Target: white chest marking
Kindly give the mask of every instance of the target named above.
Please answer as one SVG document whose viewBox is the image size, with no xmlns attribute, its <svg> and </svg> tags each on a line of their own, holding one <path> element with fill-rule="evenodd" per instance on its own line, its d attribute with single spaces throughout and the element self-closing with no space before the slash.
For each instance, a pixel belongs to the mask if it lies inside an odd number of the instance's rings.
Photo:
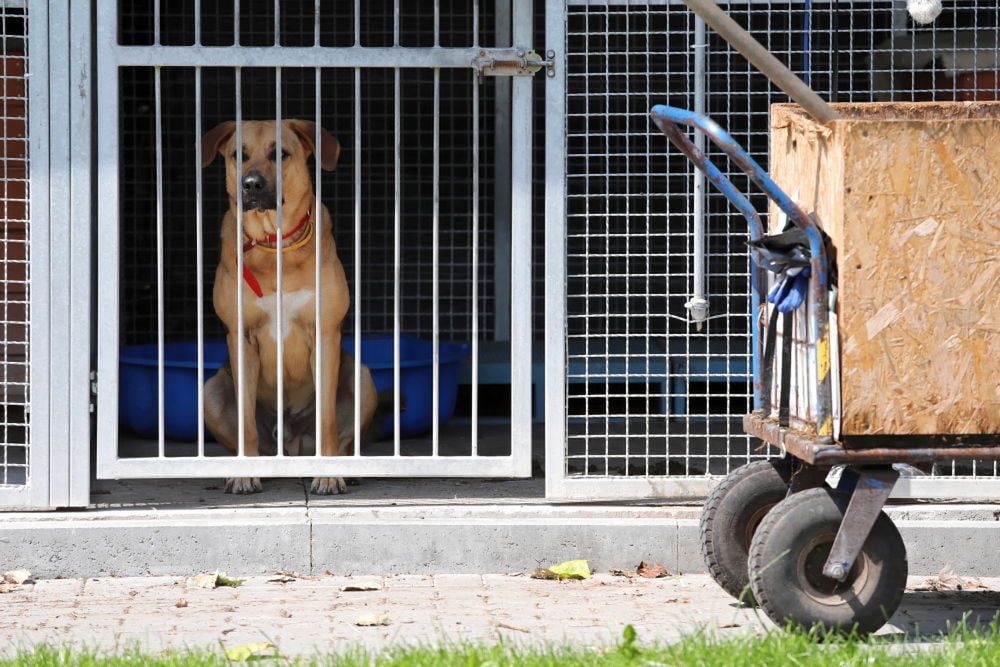
<svg viewBox="0 0 1000 667">
<path fill-rule="evenodd" d="M 283 294 L 282 305 L 281 330 L 282 340 L 287 339 L 293 321 L 300 311 L 313 304 L 314 291 L 304 289 L 293 292 Z M 258 298 L 257 304 L 266 314 L 268 318 L 269 331 L 273 340 L 278 341 L 277 292 L 263 297 Z"/>
</svg>

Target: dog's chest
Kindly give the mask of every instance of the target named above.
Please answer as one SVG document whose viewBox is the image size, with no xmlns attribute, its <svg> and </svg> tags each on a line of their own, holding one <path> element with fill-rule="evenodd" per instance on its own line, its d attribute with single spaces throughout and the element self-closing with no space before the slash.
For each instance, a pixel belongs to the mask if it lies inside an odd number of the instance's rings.
<svg viewBox="0 0 1000 667">
<path fill-rule="evenodd" d="M 311 317 L 314 307 L 314 291 L 303 289 L 292 292 L 285 292 L 282 299 L 280 317 L 279 317 L 278 294 L 276 293 L 257 298 L 256 305 L 261 310 L 265 321 L 261 323 L 273 340 L 277 342 L 279 335 L 279 321 L 281 337 L 283 341 L 287 339 L 294 325 L 298 322 L 305 320 L 312 321 L 315 317 Z"/>
</svg>

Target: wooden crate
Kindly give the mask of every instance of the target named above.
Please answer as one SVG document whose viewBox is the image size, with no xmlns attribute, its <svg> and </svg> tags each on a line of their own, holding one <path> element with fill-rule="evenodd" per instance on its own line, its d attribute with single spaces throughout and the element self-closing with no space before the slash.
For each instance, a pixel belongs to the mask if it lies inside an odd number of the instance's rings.
<svg viewBox="0 0 1000 667">
<path fill-rule="evenodd" d="M 836 247 L 839 287 L 838 311 L 842 432 L 845 436 L 887 435 L 1000 434 L 1000 103 L 988 102 L 835 104 L 843 119 L 822 127 L 795 105 L 773 105 L 771 115 L 770 175 L 808 212 L 815 212 Z M 807 381 L 796 387 L 793 408 L 806 423 L 813 410 Z M 784 223 L 772 204 L 771 232 Z"/>
</svg>

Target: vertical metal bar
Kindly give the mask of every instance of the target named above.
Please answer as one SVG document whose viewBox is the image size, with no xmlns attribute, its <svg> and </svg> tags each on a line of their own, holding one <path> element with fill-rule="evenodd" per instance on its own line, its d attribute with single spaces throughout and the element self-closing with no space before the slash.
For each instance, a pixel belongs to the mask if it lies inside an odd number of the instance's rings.
<svg viewBox="0 0 1000 667">
<path fill-rule="evenodd" d="M 432 456 L 439 456 L 440 348 L 440 328 L 439 289 L 440 273 L 439 268 L 440 258 L 439 215 L 440 193 L 439 183 L 440 169 L 440 68 L 434 68 L 433 133 L 432 178 L 433 184 L 432 225 L 432 343 L 433 347 L 432 354 Z M 438 0 L 435 0 L 435 44 L 438 38 L 437 14 L 438 10 Z"/>
<path fill-rule="evenodd" d="M 198 422 L 198 458 L 204 457 L 204 380 L 204 277 L 203 254 L 203 216 L 202 148 L 201 144 L 202 130 L 201 79 L 202 71 L 199 65 L 195 70 L 195 161 L 194 166 L 196 182 L 196 298 L 197 316 Z"/>
<path fill-rule="evenodd" d="M 321 44 L 321 31 L 320 27 L 321 11 L 321 0 L 315 0 L 314 5 L 314 46 L 319 47 Z M 317 124 L 320 122 L 317 118 Z"/>
<path fill-rule="evenodd" d="M 400 46 L 400 0 L 394 0 L 393 29 L 393 46 Z"/>
<path fill-rule="evenodd" d="M 434 0 L 434 46 L 436 47 L 440 46 L 440 0 Z"/>
<path fill-rule="evenodd" d="M 702 330 L 707 313 L 707 303 L 705 289 L 705 175 L 700 169 L 695 168 L 693 184 L 693 284 L 692 297 L 686 305 L 689 312 L 689 319 L 694 321 L 698 330 Z M 706 35 L 706 24 L 700 16 L 694 14 L 694 79 L 693 83 L 694 99 L 694 112 L 704 115 L 706 105 L 705 68 L 707 42 Z M 704 153 L 705 145 L 704 133 L 695 128 L 694 144 Z"/>
<path fill-rule="evenodd" d="M 511 130 L 511 80 L 507 77 L 497 77 L 493 79 L 494 91 L 494 315 L 494 340 L 501 341 L 510 341 L 510 260 L 511 220 L 510 150 Z M 495 9 L 496 14 L 495 43 L 500 48 L 511 46 L 511 0 L 496 0 Z"/>
<path fill-rule="evenodd" d="M 526 77 L 516 77 L 512 84 L 512 128 L 511 183 L 512 202 L 511 265 L 512 284 L 511 293 L 511 451 L 515 475 L 530 476 L 532 440 L 531 407 L 532 330 L 531 326 L 532 174 L 532 109 L 533 81 Z M 513 5 L 513 41 L 516 46 L 526 46 L 532 43 L 533 5 L 532 0 L 524 0 Z M 564 16 L 564 9 L 555 9 L 560 16 Z"/>
<path fill-rule="evenodd" d="M 284 378 L 283 283 L 283 251 L 284 247 L 283 230 L 283 193 L 282 124 L 281 67 L 275 67 L 275 148 L 276 176 L 276 233 L 277 242 L 276 265 L 277 276 L 276 287 L 276 352 L 277 380 L 276 384 L 277 402 L 277 432 L 276 457 L 284 457 Z"/>
<path fill-rule="evenodd" d="M 202 26 L 201 15 L 201 0 L 194 0 L 194 43 L 197 47 L 201 45 L 201 30 Z M 200 142 L 200 137 L 197 138 Z M 200 169 L 200 163 L 199 165 L 199 171 Z"/>
<path fill-rule="evenodd" d="M 112 60 L 117 38 L 116 21 L 97 21 L 97 62 L 96 95 L 105 107 L 97 117 L 98 132 L 96 145 L 99 174 L 96 184 L 99 228 L 113 231 L 101 237 L 96 254 L 98 316 L 95 341 L 98 349 L 97 476 L 108 477 L 117 465 L 119 452 L 119 376 L 120 314 L 119 159 L 119 94 L 118 69 Z M 45 288 L 49 273 L 42 262 L 46 261 L 48 244 L 47 232 L 48 228 L 47 194 L 42 198 L 42 184 L 46 184 L 48 169 L 48 86 L 32 86 L 29 78 L 29 146 L 31 161 L 30 208 L 33 225 L 30 245 L 33 292 Z M 48 415 L 38 409 L 45 407 L 43 396 L 47 396 L 48 357 L 35 342 L 41 342 L 46 320 L 35 317 L 46 302 L 32 297 L 30 362 L 32 403 L 29 428 L 31 437 L 41 442 L 48 442 Z M 29 71 L 46 72 L 48 67 L 48 1 L 33 0 L 29 7 Z M 98 15 L 118 16 L 117 1 L 99 0 Z M 36 463 L 47 466 L 47 456 L 40 461 L 32 461 L 32 473 L 42 472 Z"/>
<path fill-rule="evenodd" d="M 354 381 L 356 390 L 360 385 L 361 379 L 362 339 L 361 341 L 362 322 L 361 267 L 362 263 L 361 248 L 361 139 L 361 67 L 354 70 L 354 200 L 355 207 L 354 216 L 354 314 L 355 362 L 354 366 L 355 376 Z M 361 46 L 361 0 L 354 0 L 354 20 L 355 46 Z M 360 401 L 354 400 L 354 422 L 357 429 L 361 419 Z M 353 455 L 358 458 L 361 454 L 361 440 L 356 436 Z M 376 430 L 380 426 L 375 424 Z"/>
<path fill-rule="evenodd" d="M 479 30 L 479 0 L 473 0 L 473 24 L 472 28 L 473 34 L 473 42 L 472 40 L 473 47 L 478 47 L 480 43 Z"/>
<path fill-rule="evenodd" d="M 240 12 L 241 8 L 240 4 L 240 0 L 233 0 L 234 6 L 234 45 L 240 45 L 240 34 L 241 30 L 240 23 Z"/>
<path fill-rule="evenodd" d="M 314 296 L 315 306 L 315 358 L 314 377 L 315 399 L 315 421 L 314 456 L 320 456 L 322 449 L 322 415 L 324 407 L 323 398 L 323 376 L 322 289 L 322 239 L 324 235 L 323 218 L 321 161 L 322 149 L 321 82 L 321 68 L 317 67 L 314 72 L 315 80 L 315 107 L 314 111 L 315 121 L 314 153 L 315 173 L 315 198 L 312 212 L 315 238 L 314 258 L 315 272 Z M 315 45 L 319 45 L 319 4 L 317 0 L 315 19 Z M 355 436 L 357 439 L 357 420 L 355 420 Z M 356 385 L 355 396 L 361 396 Z"/>
<path fill-rule="evenodd" d="M 234 242 L 237 256 L 236 290 L 237 310 L 237 330 L 234 335 L 237 339 L 237 376 L 238 449 L 237 453 L 240 458 L 245 456 L 245 377 L 244 288 L 243 270 L 244 266 L 244 254 L 242 250 L 244 232 L 242 198 L 239 194 L 243 165 L 242 118 L 242 68 L 238 66 L 235 70 L 235 127 L 236 181 L 234 185 L 236 191 L 237 217 Z M 237 18 L 239 8 L 237 0 Z M 237 26 L 237 40 L 239 34 Z"/>
<path fill-rule="evenodd" d="M 355 201 L 354 222 L 354 280 L 355 292 L 354 296 L 355 376 L 355 385 L 356 389 L 360 386 L 362 349 L 361 334 L 362 324 L 361 315 L 362 311 L 361 288 L 361 125 L 361 68 L 354 68 L 354 137 L 355 141 L 354 158 L 354 197 Z M 360 423 L 360 401 L 354 400 L 354 422 L 356 426 Z M 361 440 L 356 437 L 354 444 L 354 456 L 361 456 Z M 360 37 L 359 21 L 356 25 L 356 42 Z M 355 11 L 360 11 L 357 3 Z"/>
<path fill-rule="evenodd" d="M 280 8 L 281 0 L 274 0 L 274 46 L 280 46 Z"/>
<path fill-rule="evenodd" d="M 153 21 L 154 25 L 153 32 L 154 32 L 153 39 L 153 43 L 155 46 L 159 46 L 161 41 L 161 4 L 160 0 L 154 0 L 153 15 Z"/>
<path fill-rule="evenodd" d="M 473 136 L 472 141 L 472 252 L 471 293 L 472 297 L 471 310 L 471 340 L 472 350 L 471 373 L 471 456 L 478 456 L 478 424 L 479 342 L 479 259 L 479 144 L 480 137 L 479 118 L 479 90 L 478 73 L 474 70 L 469 73 L 473 92 L 472 117 Z M 530 123 L 530 116 L 522 121 Z M 478 8 L 478 0 L 474 4 Z M 514 390 L 512 385 L 512 395 Z"/>
<path fill-rule="evenodd" d="M 162 459 L 165 455 L 165 410 L 164 381 L 165 366 L 164 299 L 164 248 L 162 197 L 163 193 L 162 180 L 162 119 L 161 96 L 161 68 L 157 65 L 154 69 L 155 101 L 155 115 L 156 191 L 156 251 L 157 271 L 156 275 L 157 287 L 157 340 L 158 440 L 158 456 Z"/>
<path fill-rule="evenodd" d="M 397 66 L 394 70 L 394 208 L 393 311 L 393 364 L 394 392 L 394 456 L 398 457 L 400 453 L 401 403 L 400 386 L 400 326 L 401 234 L 401 125 L 400 78 L 400 70 Z M 396 0 L 396 22 L 398 39 L 398 0 Z"/>
</svg>

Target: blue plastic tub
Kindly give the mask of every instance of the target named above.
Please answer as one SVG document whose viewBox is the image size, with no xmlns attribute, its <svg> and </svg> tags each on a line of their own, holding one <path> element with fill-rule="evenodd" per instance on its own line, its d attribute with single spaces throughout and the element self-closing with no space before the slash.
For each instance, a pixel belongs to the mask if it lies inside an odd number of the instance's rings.
<svg viewBox="0 0 1000 667">
<path fill-rule="evenodd" d="M 420 437 L 432 431 L 433 409 L 433 343 L 408 335 L 400 334 L 400 391 L 404 405 L 400 417 L 400 435 L 404 438 Z M 456 403 L 460 365 L 470 356 L 470 345 L 463 343 L 439 343 L 439 423 L 442 427 L 453 417 Z M 393 333 L 362 335 L 361 361 L 369 368 L 378 391 L 393 390 L 394 374 Z M 393 434 L 393 418 L 391 414 L 384 422 L 380 437 L 387 437 Z M 354 357 L 354 336 L 345 334 L 342 347 Z"/>
<path fill-rule="evenodd" d="M 143 437 L 158 438 L 158 345 L 123 346 L 120 353 L 120 366 L 119 421 L 129 430 Z M 178 441 L 198 441 L 198 399 L 197 342 L 182 342 L 164 345 L 164 429 L 166 439 Z M 204 349 L 206 380 L 212 377 L 229 356 L 225 341 L 206 341 Z"/>
<path fill-rule="evenodd" d="M 158 433 L 158 417 L 157 344 L 122 347 L 120 355 L 120 379 L 119 420 L 125 428 L 143 437 L 156 438 Z M 196 441 L 198 434 L 197 344 L 193 342 L 165 344 L 164 393 L 164 416 L 165 438 L 177 441 Z M 405 406 L 401 413 L 401 436 L 407 438 L 422 436 L 431 431 L 433 407 L 432 400 L 433 344 L 408 335 L 400 335 L 400 388 Z M 440 384 L 439 419 L 442 426 L 454 415 L 460 364 L 469 357 L 470 346 L 466 344 L 440 343 Z M 361 360 L 371 370 L 376 387 L 380 391 L 393 389 L 393 334 L 370 334 L 362 336 Z M 205 341 L 205 379 L 210 379 L 228 358 L 225 341 Z M 345 334 L 342 348 L 354 356 L 354 335 Z M 381 437 L 387 437 L 393 433 L 393 420 L 390 415 L 383 424 Z"/>
</svg>

